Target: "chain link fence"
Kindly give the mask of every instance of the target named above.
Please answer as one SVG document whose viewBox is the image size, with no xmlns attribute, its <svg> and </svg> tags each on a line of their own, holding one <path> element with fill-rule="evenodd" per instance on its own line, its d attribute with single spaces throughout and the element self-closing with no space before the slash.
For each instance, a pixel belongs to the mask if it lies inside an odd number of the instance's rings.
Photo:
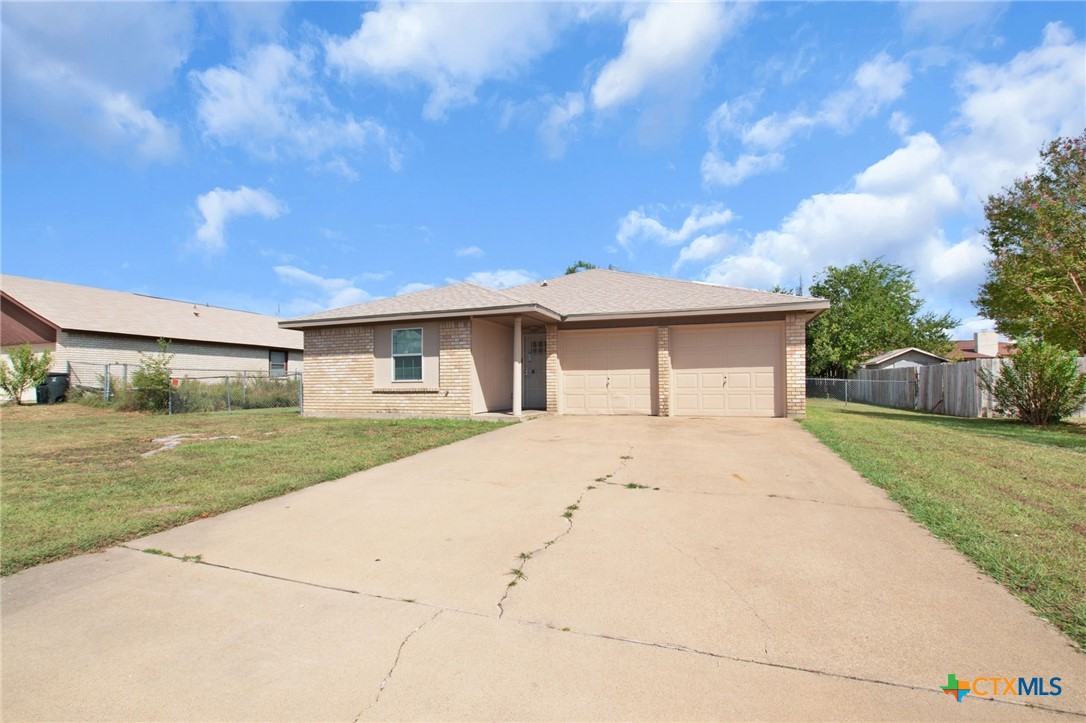
<svg viewBox="0 0 1086 723">
<path fill-rule="evenodd" d="M 248 371 L 232 371 L 170 368 L 170 388 L 166 412 L 171 414 L 271 408 L 302 408 L 303 384 L 301 372 L 291 372 L 274 375 L 270 372 Z M 70 376 L 70 385 L 83 393 L 98 397 L 105 403 L 117 403 L 133 390 L 132 376 L 139 365 L 121 363 L 103 364 L 80 362 L 67 362 L 64 369 Z"/>
<path fill-rule="evenodd" d="M 230 411 L 244 409 L 289 408 L 302 406 L 303 383 L 301 373 L 289 373 L 278 376 L 249 372 L 244 372 L 231 376 L 191 376 L 171 379 L 168 413 L 173 414 L 199 412 Z"/>
<path fill-rule="evenodd" d="M 806 378 L 806 397 L 811 398 L 832 399 L 848 403 L 859 403 L 904 409 L 915 409 L 918 389 L 915 381 L 899 380 L 842 379 L 827 378 Z"/>
</svg>

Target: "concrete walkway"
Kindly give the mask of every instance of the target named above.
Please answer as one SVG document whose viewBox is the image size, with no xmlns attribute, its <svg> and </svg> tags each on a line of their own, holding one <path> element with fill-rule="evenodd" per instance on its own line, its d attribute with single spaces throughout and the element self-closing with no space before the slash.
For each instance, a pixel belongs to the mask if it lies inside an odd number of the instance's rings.
<svg viewBox="0 0 1086 723">
<path fill-rule="evenodd" d="M 545 417 L 108 550 L 25 571 L 2 582 L 4 720 L 388 720 L 392 719 L 675 720 L 720 719 L 1072 720 L 1086 718 L 1086 657 L 1015 598 L 926 531 L 792 421 Z M 982 676 L 1063 678 L 1060 697 L 951 698 L 939 690 L 951 672 L 963 680 Z"/>
</svg>

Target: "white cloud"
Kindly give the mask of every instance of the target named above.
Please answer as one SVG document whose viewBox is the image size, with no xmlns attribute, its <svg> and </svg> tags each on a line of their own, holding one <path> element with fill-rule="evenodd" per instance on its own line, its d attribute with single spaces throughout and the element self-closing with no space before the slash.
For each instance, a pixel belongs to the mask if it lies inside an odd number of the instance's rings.
<svg viewBox="0 0 1086 723">
<path fill-rule="evenodd" d="M 947 143 L 954 151 L 953 170 L 962 180 L 971 199 L 979 201 L 1035 167 L 1041 147 L 1056 136 L 1073 136 L 1081 133 L 1086 119 L 1086 44 L 1077 41 L 1070 29 L 1060 23 L 1051 23 L 1045 28 L 1041 45 L 1032 50 L 1021 52 L 1005 65 L 975 64 L 964 73 L 960 81 L 960 91 L 964 97 L 955 127 L 959 134 Z"/>
<path fill-rule="evenodd" d="M 451 108 L 474 103 L 477 88 L 489 79 L 511 77 L 530 62 L 550 49 L 561 26 L 576 17 L 569 6 L 549 3 L 410 3 L 386 2 L 362 15 L 360 28 L 348 37 L 332 37 L 325 45 L 328 63 L 349 76 L 375 78 L 389 84 L 404 81 L 419 82 L 429 87 L 430 94 L 424 108 L 424 117 L 434 120 L 443 118 Z"/>
<path fill-rule="evenodd" d="M 253 48 L 231 66 L 222 65 L 191 74 L 198 95 L 197 110 L 204 138 L 225 146 L 238 146 L 257 157 L 270 160 L 285 156 L 311 160 L 311 168 L 322 169 L 353 180 L 359 176 L 343 154 L 359 155 L 371 148 L 384 155 L 390 168 L 398 171 L 402 162 L 402 152 L 384 126 L 370 118 L 359 118 L 335 109 L 315 78 L 315 52 L 304 47 L 296 51 L 272 44 Z"/>
<path fill-rule="evenodd" d="M 456 249 L 454 253 L 458 257 L 481 257 L 486 253 L 480 247 L 473 245 L 472 246 L 464 247 Z"/>
<path fill-rule="evenodd" d="M 311 311 L 355 305 L 372 299 L 371 295 L 355 285 L 354 279 L 338 278 L 327 278 L 303 270 L 294 266 L 283 265 L 274 267 L 275 272 L 283 282 L 294 286 L 311 287 L 320 293 L 320 301 L 306 299 L 293 302 L 294 308 L 307 307 Z"/>
<path fill-rule="evenodd" d="M 712 149 L 704 155 L 701 164 L 701 172 L 703 180 L 707 185 L 728 186 L 737 186 L 750 177 L 770 172 L 783 166 L 784 158 L 782 154 L 775 152 L 764 154 L 741 154 L 734 163 L 724 159 L 718 150 Z"/>
<path fill-rule="evenodd" d="M 753 100 L 749 97 L 721 104 L 705 124 L 711 145 L 702 160 L 701 169 L 703 182 L 707 185 L 735 186 L 752 176 L 776 170 L 783 166 L 784 158 L 780 151 L 799 133 L 826 126 L 841 133 L 850 132 L 863 120 L 875 115 L 887 105 L 902 96 L 912 73 L 905 62 L 893 60 L 884 52 L 859 66 L 853 75 L 849 85 L 824 98 L 815 112 L 809 114 L 798 109 L 787 113 L 773 113 L 748 124 L 741 120 L 753 110 Z M 742 150 L 735 161 L 728 161 L 721 148 L 730 137 L 738 138 Z"/>
<path fill-rule="evenodd" d="M 706 231 L 719 233 L 719 229 L 734 219 L 733 211 L 715 204 L 707 206 L 694 206 L 678 228 L 669 228 L 656 218 L 650 216 L 642 209 L 631 210 L 620 222 L 616 238 L 620 246 L 629 253 L 638 242 L 650 242 L 666 246 L 673 246 L 683 244 Z M 707 241 L 702 241 L 699 245 L 699 249 L 706 248 Z M 687 258 L 692 259 L 696 251 L 689 251 Z"/>
<path fill-rule="evenodd" d="M 192 7 L 181 4 L 112 4 L 18 3 L 4 5 L 2 56 L 5 113 L 32 122 L 45 121 L 102 150 L 121 149 L 144 161 L 164 161 L 175 157 L 181 148 L 178 128 L 154 113 L 147 105 L 147 97 L 170 86 L 177 69 L 185 62 L 192 48 L 194 24 Z M 6 123 L 5 134 L 19 132 L 20 124 Z"/>
<path fill-rule="evenodd" d="M 585 103 L 583 94 L 570 92 L 566 94 L 563 98 L 552 101 L 549 111 L 539 127 L 538 131 L 548 156 L 553 159 L 558 159 L 565 155 L 569 143 L 576 130 L 575 120 L 585 112 Z"/>
<path fill-rule="evenodd" d="M 433 284 L 429 284 L 418 282 L 414 282 L 403 285 L 396 290 L 396 296 L 414 293 L 434 288 Z"/>
<path fill-rule="evenodd" d="M 700 82 L 706 66 L 720 44 L 749 14 L 751 5 L 745 4 L 659 2 L 648 5 L 642 14 L 630 19 L 621 54 L 602 69 L 591 90 L 592 105 L 599 110 L 614 108 L 630 102 L 647 92 L 661 93 L 668 96 L 689 94 Z"/>
<path fill-rule="evenodd" d="M 972 1 L 960 2 L 946 1 L 942 2 L 909 1 L 900 3 L 904 28 L 910 33 L 924 33 L 940 39 L 946 39 L 972 29 L 988 31 L 992 26 L 1005 12 L 1010 3 L 994 2 L 978 2 Z"/>
<path fill-rule="evenodd" d="M 718 261 L 706 271 L 706 280 L 718 283 L 767 288 L 817 271 L 830 264 L 846 264 L 860 259 L 882 256 L 917 267 L 922 260 L 935 256 L 946 260 L 973 260 L 966 247 L 951 250 L 942 238 L 941 221 L 948 214 L 962 209 L 959 191 L 947 172 L 945 151 L 931 135 L 922 133 L 909 137 L 905 145 L 857 175 L 849 192 L 814 195 L 802 201 L 777 229 L 759 232 L 748 247 Z"/>
<path fill-rule="evenodd" d="M 252 189 L 246 186 L 242 186 L 235 190 L 217 188 L 196 198 L 197 209 L 203 218 L 203 223 L 198 227 L 193 246 L 207 253 L 217 253 L 225 249 L 226 243 L 224 234 L 226 224 L 231 218 L 250 215 L 258 215 L 268 219 L 273 219 L 288 211 L 287 207 L 270 193 L 261 189 Z"/>
<path fill-rule="evenodd" d="M 466 282 L 495 289 L 502 289 L 531 282 L 539 278 L 534 273 L 521 269 L 500 269 L 492 271 L 481 271 L 470 274 L 465 280 Z M 455 280 L 448 279 L 449 283 L 455 283 Z"/>
</svg>

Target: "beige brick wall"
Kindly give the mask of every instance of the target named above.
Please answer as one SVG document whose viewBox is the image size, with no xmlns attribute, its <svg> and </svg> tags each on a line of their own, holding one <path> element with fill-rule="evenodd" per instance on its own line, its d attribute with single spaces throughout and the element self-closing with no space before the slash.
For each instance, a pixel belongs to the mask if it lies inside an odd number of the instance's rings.
<svg viewBox="0 0 1086 723">
<path fill-rule="evenodd" d="M 807 315 L 803 313 L 786 314 L 785 325 L 785 381 L 786 415 L 791 418 L 803 418 L 806 410 L 806 338 L 805 334 Z"/>
<path fill-rule="evenodd" d="M 546 324 L 545 331 L 546 355 L 546 411 L 553 413 L 558 413 L 558 387 L 561 370 L 558 357 L 558 339 L 557 324 Z"/>
<path fill-rule="evenodd" d="M 660 326 L 657 330 L 657 378 L 658 416 L 670 416 L 671 376 L 670 343 L 670 327 Z"/>
<path fill-rule="evenodd" d="M 334 416 L 338 417 L 380 415 L 467 416 L 471 414 L 472 393 L 471 370 L 471 329 L 469 320 L 450 320 L 439 323 L 439 381 L 437 389 L 411 389 L 400 392 L 374 391 L 374 330 L 372 326 L 352 326 L 310 329 L 305 331 L 306 371 L 305 375 L 304 414 L 308 416 Z"/>
</svg>

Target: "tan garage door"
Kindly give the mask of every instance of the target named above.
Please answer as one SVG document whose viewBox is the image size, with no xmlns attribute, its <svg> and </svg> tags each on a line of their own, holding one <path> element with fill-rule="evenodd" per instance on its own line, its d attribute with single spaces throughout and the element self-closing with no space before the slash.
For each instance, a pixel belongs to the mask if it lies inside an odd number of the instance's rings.
<svg viewBox="0 0 1086 723">
<path fill-rule="evenodd" d="M 562 412 L 570 414 L 655 414 L 657 355 L 655 329 L 642 330 L 573 331 L 559 332 L 559 359 L 562 371 Z"/>
<path fill-rule="evenodd" d="M 780 324 L 731 326 L 673 327 L 671 331 L 672 396 L 673 414 L 680 415 L 727 416 L 777 416 L 781 414 L 781 396 L 779 388 L 783 382 L 782 328 Z"/>
</svg>

